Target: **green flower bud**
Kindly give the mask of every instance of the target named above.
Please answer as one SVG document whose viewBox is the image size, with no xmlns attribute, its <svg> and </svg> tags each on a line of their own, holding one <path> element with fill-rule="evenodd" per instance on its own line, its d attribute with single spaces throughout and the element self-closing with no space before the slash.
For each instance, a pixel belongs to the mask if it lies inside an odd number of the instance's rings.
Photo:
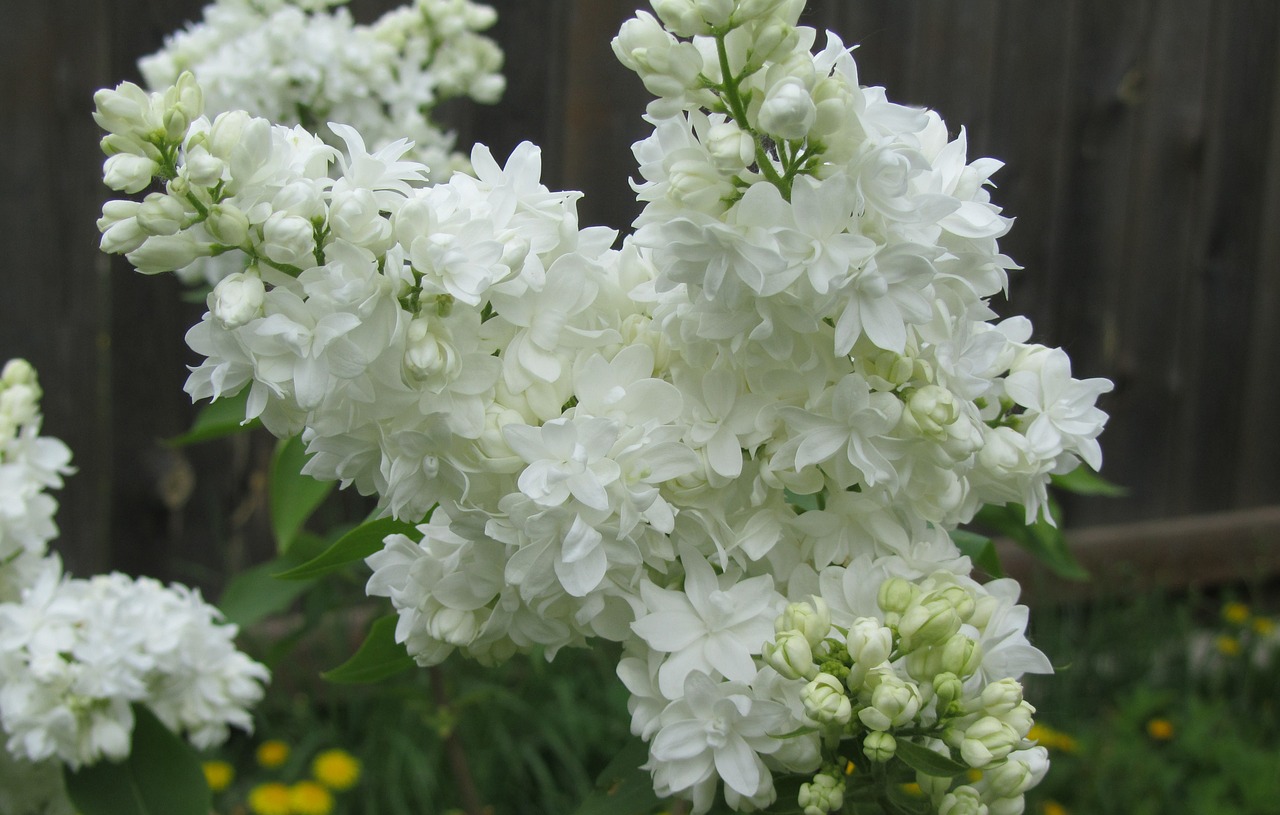
<svg viewBox="0 0 1280 815">
<path fill-rule="evenodd" d="M 249 222 L 245 213 L 233 205 L 224 203 L 215 206 L 210 209 L 208 218 L 205 223 L 206 228 L 218 243 L 228 246 L 242 246 L 248 238 Z"/>
<path fill-rule="evenodd" d="M 801 632 L 811 646 L 815 648 L 824 641 L 831 629 L 831 620 L 829 608 L 824 599 L 815 596 L 812 603 L 795 603 L 788 605 L 775 624 L 775 629 L 779 632 L 794 630 Z"/>
<path fill-rule="evenodd" d="M 951 635 L 942 646 L 940 652 L 940 659 L 938 672 L 949 672 L 961 677 L 967 677 L 973 674 L 981 663 L 982 651 L 978 642 L 961 633 L 957 632 Z"/>
<path fill-rule="evenodd" d="M 984 688 L 981 694 L 981 704 L 986 713 L 992 716 L 1001 717 L 1023 704 L 1023 689 L 1019 682 L 1011 678 L 1005 678 L 989 684 Z"/>
<path fill-rule="evenodd" d="M 801 700 L 810 719 L 822 725 L 845 725 L 852 719 L 852 708 L 849 698 L 845 695 L 844 687 L 840 680 L 826 673 L 820 673 L 801 691 Z"/>
<path fill-rule="evenodd" d="M 935 438 L 945 438 L 947 426 L 955 422 L 959 417 L 959 405 L 954 395 L 948 390 L 940 386 L 930 384 L 915 390 L 906 400 L 906 409 L 903 413 L 903 421 L 908 427 L 924 436 Z"/>
<path fill-rule="evenodd" d="M 961 624 L 961 620 L 954 607 L 946 598 L 930 595 L 922 601 L 912 604 L 903 614 L 898 626 L 901 647 L 909 652 L 921 646 L 941 643 L 958 631 Z"/>
<path fill-rule="evenodd" d="M 938 815 L 989 815 L 988 807 L 982 802 L 981 796 L 975 788 L 966 785 L 958 787 L 945 795 L 939 805 Z"/>
<path fill-rule="evenodd" d="M 180 201 L 164 193 L 152 193 L 147 195 L 136 214 L 137 222 L 140 228 L 151 235 L 173 235 L 180 230 L 187 215 L 186 211 Z"/>
<path fill-rule="evenodd" d="M 864 741 L 863 750 L 868 759 L 874 762 L 883 763 L 891 759 L 896 751 L 896 739 L 889 732 L 876 731 L 869 734 Z"/>
<path fill-rule="evenodd" d="M 817 667 L 813 660 L 812 649 L 808 640 L 801 631 L 789 630 L 777 634 L 773 642 L 766 642 L 762 648 L 762 658 L 780 674 L 789 679 L 807 678 L 812 679 L 817 673 Z"/>
<path fill-rule="evenodd" d="M 863 724 L 871 730 L 882 731 L 904 725 L 913 720 L 921 708 L 923 700 L 918 686 L 906 683 L 890 671 L 875 671 L 868 678 L 868 684 L 873 685 L 870 697 L 870 705 L 859 711 L 858 715 Z"/>
<path fill-rule="evenodd" d="M 919 589 L 908 581 L 900 577 L 894 577 L 886 580 L 880 586 L 877 597 L 878 606 L 885 612 L 902 614 L 909 608 L 919 593 Z"/>
<path fill-rule="evenodd" d="M 796 801 L 803 810 L 805 815 L 827 815 L 827 813 L 838 812 L 843 806 L 843 794 L 845 787 L 843 780 L 827 773 L 819 773 L 809 782 L 802 784 Z"/>
<path fill-rule="evenodd" d="M 934 692 L 937 698 L 937 707 L 940 716 L 963 696 L 963 684 L 957 675 L 950 672 L 943 672 L 936 675 L 933 680 Z"/>
<path fill-rule="evenodd" d="M 0 372 L 0 382 L 5 386 L 11 386 L 24 385 L 38 389 L 36 372 L 34 368 L 26 359 L 15 358 L 8 361 Z"/>
<path fill-rule="evenodd" d="M 961 758 L 971 767 L 981 769 L 992 763 L 1006 758 L 1021 739 L 1011 726 L 992 716 L 984 716 L 965 729 L 960 745 Z"/>
</svg>

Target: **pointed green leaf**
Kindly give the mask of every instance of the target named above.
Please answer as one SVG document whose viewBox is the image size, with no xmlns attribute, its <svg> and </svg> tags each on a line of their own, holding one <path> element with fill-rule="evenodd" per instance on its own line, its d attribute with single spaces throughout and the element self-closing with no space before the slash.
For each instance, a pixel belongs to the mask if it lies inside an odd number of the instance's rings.
<svg viewBox="0 0 1280 815">
<path fill-rule="evenodd" d="M 188 744 L 170 731 L 144 706 L 136 703 L 132 708 L 135 721 L 130 755 L 121 763 L 103 762 L 74 771 L 66 770 L 64 774 L 68 796 L 81 815 L 207 815 L 212 809 L 212 798 L 197 756 Z"/>
<path fill-rule="evenodd" d="M 1076 494 L 1090 496 L 1121 497 L 1128 494 L 1128 489 L 1106 480 L 1085 465 L 1081 465 L 1067 474 L 1051 476 L 1051 482 L 1053 486 Z"/>
<path fill-rule="evenodd" d="M 323 679 L 338 684 L 357 684 L 377 682 L 415 666 L 416 662 L 406 653 L 405 646 L 395 641 L 395 631 L 398 619 L 396 613 L 376 619 L 365 640 L 354 655 L 344 663 L 322 674 Z"/>
<path fill-rule="evenodd" d="M 648 746 L 638 738 L 631 738 L 599 776 L 594 790 L 575 811 L 573 815 L 646 815 L 653 812 L 663 801 L 654 793 L 652 780 L 648 771 L 639 769 L 648 759 Z"/>
<path fill-rule="evenodd" d="M 418 535 L 415 524 L 399 521 L 393 518 L 380 518 L 365 523 L 343 536 L 321 554 L 297 567 L 275 574 L 276 578 L 284 580 L 304 580 L 313 579 L 337 570 L 353 562 L 361 560 L 382 549 L 384 538 L 394 534 L 403 534 L 418 539 Z"/>
<path fill-rule="evenodd" d="M 327 541 L 305 532 L 300 534 L 293 548 L 283 556 L 238 573 L 229 581 L 217 604 L 227 620 L 243 628 L 289 608 L 298 597 L 312 587 L 312 582 L 279 580 L 276 574 L 296 567 L 324 549 Z"/>
<path fill-rule="evenodd" d="M 905 738 L 898 738 L 896 744 L 895 755 L 914 770 L 933 776 L 942 778 L 953 777 L 967 771 L 967 767 L 951 758 L 940 754 L 922 745 L 912 742 Z"/>
<path fill-rule="evenodd" d="M 1041 519 L 1030 525 L 1025 523 L 1025 508 L 1017 503 L 1002 507 L 991 505 L 984 506 L 975 517 L 975 522 L 1010 538 L 1061 577 L 1073 580 L 1089 580 L 1089 574 L 1071 553 L 1061 528 Z M 1055 501 L 1051 498 L 1049 504 L 1051 514 L 1056 518 L 1061 518 Z"/>
<path fill-rule="evenodd" d="M 954 529 L 949 534 L 961 553 L 969 557 L 974 565 L 993 578 L 999 578 L 1004 576 L 996 549 L 991 538 L 977 533 L 962 529 Z"/>
<path fill-rule="evenodd" d="M 183 446 L 248 431 L 261 425 L 260 421 L 256 419 L 245 422 L 245 415 L 249 388 L 245 387 L 236 395 L 222 397 L 203 406 L 200 410 L 191 428 L 184 433 L 168 440 L 168 444 L 175 446 Z"/>
<path fill-rule="evenodd" d="M 271 471 L 270 484 L 270 507 L 272 528 L 280 553 L 287 552 L 304 524 L 335 486 L 335 482 L 319 481 L 300 473 L 306 461 L 305 446 L 299 437 L 283 440 L 277 448 Z"/>
</svg>

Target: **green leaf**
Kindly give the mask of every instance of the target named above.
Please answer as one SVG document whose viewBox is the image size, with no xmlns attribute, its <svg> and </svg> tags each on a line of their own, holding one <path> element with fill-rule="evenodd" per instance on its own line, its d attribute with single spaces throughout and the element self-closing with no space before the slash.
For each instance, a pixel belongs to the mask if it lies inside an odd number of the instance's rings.
<svg viewBox="0 0 1280 815">
<path fill-rule="evenodd" d="M 289 608 L 295 600 L 312 586 L 311 582 L 279 580 L 276 576 L 280 572 L 291 569 L 308 560 L 325 547 L 326 540 L 304 532 L 299 537 L 293 548 L 285 555 L 236 574 L 228 583 L 217 604 L 227 620 L 243 628 Z"/>
<path fill-rule="evenodd" d="M 223 397 L 205 405 L 201 408 L 191 428 L 183 434 L 169 439 L 167 443 L 172 446 L 184 446 L 252 430 L 262 423 L 257 419 L 244 422 L 249 389 L 245 387 L 236 395 Z"/>
<path fill-rule="evenodd" d="M 951 538 L 961 552 L 970 558 L 973 563 L 984 572 L 994 578 L 999 578 L 1004 576 L 996 549 L 991 538 L 968 530 L 960 529 L 955 529 L 950 532 Z"/>
<path fill-rule="evenodd" d="M 357 684 L 377 682 L 415 666 L 415 662 L 407 653 L 403 645 L 394 641 L 398 615 L 392 614 L 377 619 L 373 624 L 365 640 L 354 655 L 344 663 L 322 674 L 323 679 L 338 684 Z"/>
<path fill-rule="evenodd" d="M 638 738 L 631 738 L 619 752 L 597 779 L 595 789 L 582 803 L 572 815 L 648 815 L 663 803 L 654 793 L 652 780 L 649 773 L 639 768 L 648 759 L 648 746 Z"/>
<path fill-rule="evenodd" d="M 316 578 L 337 570 L 355 561 L 361 560 L 382 549 L 384 538 L 394 534 L 403 534 L 418 539 L 416 525 L 391 518 L 380 518 L 365 523 L 343 536 L 318 556 L 298 566 L 276 574 L 276 578 L 284 580 L 307 580 Z"/>
<path fill-rule="evenodd" d="M 975 516 L 974 522 L 1007 536 L 1038 559 L 1059 576 L 1073 580 L 1088 580 L 1090 575 L 1071 553 L 1061 528 L 1041 519 L 1030 525 L 1025 523 L 1025 508 L 1018 504 L 1010 504 L 1002 507 L 987 504 Z M 1056 502 L 1050 497 L 1049 506 L 1051 514 L 1055 517 L 1061 517 Z"/>
<path fill-rule="evenodd" d="M 927 815 L 933 811 L 931 800 L 916 787 L 909 789 L 900 783 L 890 783 L 886 790 L 889 803 L 894 807 L 899 815 Z M 903 741 L 899 741 L 900 746 Z"/>
<path fill-rule="evenodd" d="M 300 473 L 306 461 L 305 446 L 299 437 L 295 437 L 282 441 L 277 448 L 271 471 L 270 482 L 270 499 L 271 523 L 279 553 L 287 552 L 304 524 L 335 486 L 334 482 L 316 480 Z"/>
<path fill-rule="evenodd" d="M 102 762 L 76 771 L 65 770 L 64 775 L 69 798 L 81 815 L 207 815 L 212 809 L 212 797 L 196 754 L 188 744 L 170 731 L 144 706 L 136 703 L 132 708 L 135 721 L 130 755 L 121 763 Z"/>
<path fill-rule="evenodd" d="M 959 762 L 935 752 L 927 747 L 910 741 L 905 738 L 898 738 L 896 742 L 896 748 L 895 755 L 914 770 L 936 777 L 948 778 L 966 772 L 967 767 Z"/>
<path fill-rule="evenodd" d="M 1128 494 L 1128 489 L 1108 481 L 1086 466 L 1082 465 L 1066 474 L 1051 476 L 1051 482 L 1054 487 L 1080 495 L 1093 496 L 1120 497 Z"/>
<path fill-rule="evenodd" d="M 790 490 L 785 490 L 785 496 L 787 503 L 794 507 L 801 513 L 809 511 L 815 511 L 822 508 L 823 500 L 823 492 L 803 495 L 791 492 Z"/>
</svg>

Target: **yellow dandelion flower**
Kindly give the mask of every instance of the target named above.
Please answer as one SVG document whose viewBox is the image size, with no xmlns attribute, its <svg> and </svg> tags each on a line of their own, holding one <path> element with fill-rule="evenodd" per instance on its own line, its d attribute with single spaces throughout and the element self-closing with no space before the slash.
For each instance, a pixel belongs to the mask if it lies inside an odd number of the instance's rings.
<svg viewBox="0 0 1280 815">
<path fill-rule="evenodd" d="M 1069 815 L 1068 811 L 1064 806 L 1057 802 L 1052 800 L 1046 800 L 1042 806 L 1042 815 Z"/>
<path fill-rule="evenodd" d="M 1223 635 L 1218 637 L 1215 642 L 1215 646 L 1220 653 L 1226 656 L 1231 657 L 1238 656 L 1241 651 L 1241 644 L 1239 640 L 1231 636 Z"/>
<path fill-rule="evenodd" d="M 1224 605 L 1221 612 L 1223 619 L 1227 622 L 1234 625 L 1242 625 L 1249 619 L 1250 613 L 1249 607 L 1246 604 L 1238 602 L 1229 602 Z"/>
<path fill-rule="evenodd" d="M 1035 723 L 1026 737 L 1051 750 L 1056 750 L 1068 753 L 1075 753 L 1078 749 L 1078 743 L 1075 738 L 1067 734 L 1040 723 Z"/>
<path fill-rule="evenodd" d="M 1169 720 L 1161 718 L 1156 718 L 1148 721 L 1146 725 L 1146 731 L 1151 738 L 1160 741 L 1168 741 L 1172 739 L 1176 733 L 1173 725 Z"/>
<path fill-rule="evenodd" d="M 289 788 L 289 799 L 294 815 L 330 815 L 334 808 L 334 799 L 332 794 L 326 787 L 319 783 L 311 781 L 301 781 Z"/>
<path fill-rule="evenodd" d="M 220 792 L 229 787 L 234 777 L 234 769 L 228 762 L 219 760 L 202 762 L 202 769 L 209 789 L 213 792 Z"/>
<path fill-rule="evenodd" d="M 358 782 L 361 772 L 361 762 L 345 750 L 335 748 L 319 753 L 312 763 L 312 774 L 317 781 L 330 789 L 341 791 L 351 788 Z"/>
<path fill-rule="evenodd" d="M 249 791 L 248 804 L 250 811 L 258 815 L 292 815 L 292 807 L 290 791 L 286 785 L 278 782 L 267 782 L 254 787 Z"/>
<path fill-rule="evenodd" d="M 278 768 L 288 760 L 290 749 L 289 745 L 279 740 L 268 740 L 261 743 L 256 750 L 256 762 L 264 768 L 271 769 Z"/>
<path fill-rule="evenodd" d="M 1252 620 L 1251 626 L 1253 631 L 1257 634 L 1264 636 L 1268 636 L 1275 632 L 1276 624 L 1275 620 L 1265 617 L 1259 617 Z"/>
</svg>

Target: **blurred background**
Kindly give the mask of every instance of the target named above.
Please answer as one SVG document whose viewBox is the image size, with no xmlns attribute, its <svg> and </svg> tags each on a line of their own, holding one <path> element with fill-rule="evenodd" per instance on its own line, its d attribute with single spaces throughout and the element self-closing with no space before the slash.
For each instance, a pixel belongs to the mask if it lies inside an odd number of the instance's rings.
<svg viewBox="0 0 1280 815">
<path fill-rule="evenodd" d="M 1155 581 L 1227 580 L 1273 572 L 1280 517 L 1280 109 L 1280 5 L 1270 0 L 1058 0 L 813 0 L 804 21 L 856 44 L 862 83 L 887 86 L 891 100 L 938 109 L 955 133 L 965 126 L 971 156 L 1005 160 L 993 196 L 1018 223 L 1001 245 L 1021 266 L 1002 311 L 1031 316 L 1038 341 L 1068 349 L 1078 377 L 1109 377 L 1117 386 L 1101 403 L 1112 416 L 1103 440 L 1105 477 L 1128 488 L 1127 497 L 1069 501 L 1066 517 L 1086 566 L 1125 557 Z M 61 494 L 61 549 L 72 571 L 83 574 L 114 568 L 209 584 L 253 558 L 252 518 L 261 499 L 261 445 L 237 440 L 173 450 L 162 442 L 188 428 L 195 413 L 181 387 L 193 358 L 180 338 L 203 306 L 184 302 L 175 279 L 146 279 L 97 251 L 96 219 L 107 191 L 100 181 L 99 133 L 90 116 L 94 89 L 138 78 L 136 59 L 159 48 L 165 34 L 200 16 L 201 0 L 49 0 L 11 5 L 0 35 L 0 223 L 8 224 L 0 303 L 0 357 L 25 356 L 37 366 L 45 391 L 46 432 L 69 443 L 79 470 Z M 627 180 L 636 173 L 629 144 L 645 135 L 645 90 L 614 60 L 608 41 L 639 4 L 614 0 L 492 0 L 500 19 L 490 34 L 506 52 L 507 93 L 497 106 L 446 109 L 461 144 L 482 140 L 503 157 L 523 138 L 542 145 L 547 186 L 583 190 L 581 221 L 625 229 L 638 210 Z M 356 20 L 369 22 L 397 0 L 354 0 Z"/>
</svg>

